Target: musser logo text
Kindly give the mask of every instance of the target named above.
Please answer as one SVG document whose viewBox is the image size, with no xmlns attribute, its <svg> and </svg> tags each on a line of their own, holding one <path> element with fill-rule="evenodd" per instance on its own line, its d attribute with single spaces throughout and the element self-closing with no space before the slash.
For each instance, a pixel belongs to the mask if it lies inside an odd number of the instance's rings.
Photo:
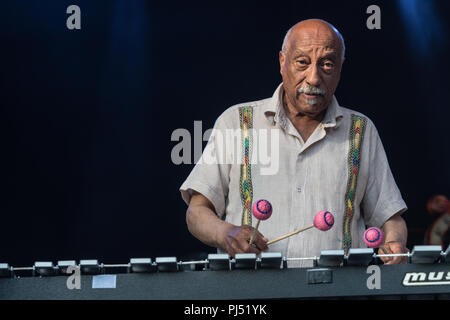
<svg viewBox="0 0 450 320">
<path fill-rule="evenodd" d="M 440 271 L 438 272 L 409 272 L 405 274 L 403 281 L 403 286 L 413 286 L 434 285 L 450 285 L 450 271 L 446 272 L 447 271 Z"/>
</svg>

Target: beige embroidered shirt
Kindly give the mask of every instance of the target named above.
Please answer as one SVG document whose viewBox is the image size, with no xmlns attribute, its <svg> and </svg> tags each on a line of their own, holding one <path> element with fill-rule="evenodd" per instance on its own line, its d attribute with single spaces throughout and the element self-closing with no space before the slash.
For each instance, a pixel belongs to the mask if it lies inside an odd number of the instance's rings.
<svg viewBox="0 0 450 320">
<path fill-rule="evenodd" d="M 394 214 L 406 211 L 407 207 L 393 178 L 382 143 L 373 122 L 361 113 L 339 106 L 335 96 L 327 109 L 325 117 L 305 143 L 302 138 L 284 112 L 282 103 L 283 87 L 281 83 L 271 98 L 237 105 L 228 108 L 216 121 L 213 132 L 201 158 L 180 188 L 183 199 L 188 205 L 193 189 L 202 194 L 212 202 L 219 217 L 235 225 L 242 225 L 244 208 L 242 182 L 247 181 L 252 203 L 262 198 L 271 202 L 274 210 L 270 219 L 261 222 L 258 229 L 269 240 L 312 224 L 315 214 L 322 210 L 330 211 L 336 219 L 333 228 L 325 232 L 314 228 L 270 245 L 269 251 L 280 252 L 286 257 L 291 258 L 319 256 L 322 249 L 345 249 L 349 247 L 366 247 L 362 237 L 366 227 L 380 227 Z M 252 129 L 249 133 L 251 145 L 248 153 L 251 173 L 241 169 L 244 162 L 245 149 L 242 137 L 240 111 L 243 106 L 253 108 Z M 353 116 L 361 118 L 358 136 L 361 142 L 360 150 L 355 143 L 355 133 L 351 132 Z M 312 260 L 301 260 L 288 266 L 312 266 Z M 252 216 L 251 224 L 255 227 L 256 219 Z"/>
</svg>

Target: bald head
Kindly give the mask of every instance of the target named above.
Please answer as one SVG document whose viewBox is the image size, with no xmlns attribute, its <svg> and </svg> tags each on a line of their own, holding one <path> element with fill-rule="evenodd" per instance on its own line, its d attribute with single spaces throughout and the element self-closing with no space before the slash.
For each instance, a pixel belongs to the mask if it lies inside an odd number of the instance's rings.
<svg viewBox="0 0 450 320">
<path fill-rule="evenodd" d="M 286 54 L 288 49 L 296 42 L 305 43 L 314 43 L 318 41 L 324 41 L 328 42 L 330 47 L 334 47 L 341 51 L 341 57 L 343 62 L 345 55 L 345 45 L 344 40 L 341 34 L 334 26 L 323 20 L 319 19 L 307 19 L 299 22 L 289 29 L 284 38 L 282 46 L 282 51 Z"/>
</svg>

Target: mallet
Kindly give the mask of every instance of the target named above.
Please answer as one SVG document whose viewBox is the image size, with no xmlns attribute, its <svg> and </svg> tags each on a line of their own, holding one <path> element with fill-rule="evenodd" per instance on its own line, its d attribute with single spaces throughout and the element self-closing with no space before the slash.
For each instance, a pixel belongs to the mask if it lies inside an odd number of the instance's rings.
<svg viewBox="0 0 450 320">
<path fill-rule="evenodd" d="M 363 237 L 364 242 L 371 248 L 379 248 L 386 254 L 388 254 L 387 250 L 381 245 L 384 243 L 384 235 L 383 231 L 376 227 L 370 227 L 364 232 Z"/>
<path fill-rule="evenodd" d="M 334 223 L 334 218 L 332 214 L 328 211 L 321 211 L 315 214 L 314 220 L 312 225 L 302 228 L 282 236 L 267 242 L 267 245 L 274 243 L 287 238 L 291 236 L 315 227 L 320 230 L 325 231 L 331 229 Z"/>
<path fill-rule="evenodd" d="M 272 211 L 272 206 L 270 202 L 266 200 L 262 199 L 253 203 L 252 208 L 252 212 L 253 216 L 257 219 L 257 223 L 250 240 L 249 243 L 251 246 L 253 242 L 261 220 L 266 220 L 271 217 Z"/>
</svg>

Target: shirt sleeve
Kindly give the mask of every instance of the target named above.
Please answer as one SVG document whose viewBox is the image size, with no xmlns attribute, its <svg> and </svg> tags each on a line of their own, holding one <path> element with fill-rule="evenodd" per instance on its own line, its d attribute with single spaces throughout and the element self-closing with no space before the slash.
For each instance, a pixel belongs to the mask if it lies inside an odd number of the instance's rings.
<svg viewBox="0 0 450 320">
<path fill-rule="evenodd" d="M 227 163 L 224 152 L 225 132 L 227 125 L 224 113 L 217 119 L 207 144 L 200 158 L 189 175 L 180 188 L 181 195 L 184 201 L 189 205 L 192 195 L 194 190 L 200 193 L 208 199 L 214 206 L 216 214 L 221 218 L 225 211 L 225 206 L 229 188 L 229 180 L 230 164 L 225 164 Z"/>
<path fill-rule="evenodd" d="M 373 123 L 370 120 L 367 127 L 369 154 L 369 174 L 365 192 L 361 204 L 364 216 L 365 223 L 370 227 L 381 227 L 387 220 L 397 213 L 404 213 L 407 209 L 406 204 L 402 198 L 400 191 L 397 186 L 390 168 L 384 148 L 378 133 Z"/>
</svg>

